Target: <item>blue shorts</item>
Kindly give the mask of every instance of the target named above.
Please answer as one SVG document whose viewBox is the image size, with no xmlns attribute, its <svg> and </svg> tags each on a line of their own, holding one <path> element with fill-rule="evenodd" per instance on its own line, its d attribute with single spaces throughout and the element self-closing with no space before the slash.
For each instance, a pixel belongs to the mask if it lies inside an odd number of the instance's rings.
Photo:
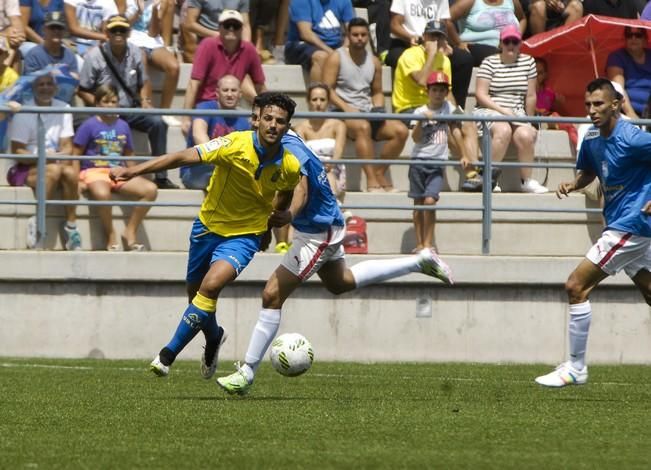
<svg viewBox="0 0 651 470">
<path fill-rule="evenodd" d="M 253 234 L 229 237 L 223 237 L 209 231 L 205 225 L 197 218 L 194 222 L 192 228 L 186 278 L 187 283 L 200 283 L 214 262 L 221 260 L 229 262 L 236 271 L 236 275 L 240 274 L 250 262 L 260 247 L 261 236 Z"/>
<path fill-rule="evenodd" d="M 306 71 L 310 70 L 312 62 L 312 57 L 314 53 L 320 50 L 319 48 L 309 43 L 301 41 L 295 42 L 287 42 L 285 48 L 285 59 L 287 64 L 301 65 Z"/>
<path fill-rule="evenodd" d="M 408 175 L 410 184 L 408 195 L 409 198 L 416 199 L 431 197 L 438 201 L 440 193 L 442 189 L 444 181 L 443 168 L 439 166 L 418 164 L 410 164 Z"/>
</svg>

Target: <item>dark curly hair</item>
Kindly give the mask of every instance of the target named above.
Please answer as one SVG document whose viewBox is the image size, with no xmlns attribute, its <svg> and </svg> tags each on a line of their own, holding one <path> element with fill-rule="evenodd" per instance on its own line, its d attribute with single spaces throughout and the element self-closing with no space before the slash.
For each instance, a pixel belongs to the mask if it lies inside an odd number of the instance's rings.
<svg viewBox="0 0 651 470">
<path fill-rule="evenodd" d="M 253 107 L 259 107 L 261 110 L 269 106 L 276 106 L 286 111 L 288 120 L 290 121 L 295 111 L 296 104 L 287 94 L 278 92 L 270 92 L 272 91 L 262 93 L 256 96 L 253 103 Z"/>
</svg>

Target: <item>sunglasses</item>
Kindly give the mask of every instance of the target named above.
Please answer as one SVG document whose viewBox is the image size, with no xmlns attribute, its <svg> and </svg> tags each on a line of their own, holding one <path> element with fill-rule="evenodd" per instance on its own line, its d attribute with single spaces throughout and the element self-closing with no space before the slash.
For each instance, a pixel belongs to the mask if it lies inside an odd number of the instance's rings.
<svg viewBox="0 0 651 470">
<path fill-rule="evenodd" d="M 516 46 L 520 45 L 521 41 L 522 40 L 507 38 L 502 41 L 503 44 L 508 46 L 511 45 Z"/>
<path fill-rule="evenodd" d="M 46 27 L 46 28 L 51 30 L 58 31 L 64 31 L 65 29 L 65 27 L 57 24 L 52 24 L 47 26 Z"/>
<path fill-rule="evenodd" d="M 646 35 L 645 33 L 637 32 L 634 32 L 625 34 L 626 39 L 630 38 L 634 38 L 641 39 L 645 37 L 646 37 Z"/>
<path fill-rule="evenodd" d="M 129 30 L 128 28 L 121 27 L 117 27 L 109 30 L 110 33 L 115 34 L 126 34 L 130 31 Z"/>
<path fill-rule="evenodd" d="M 242 24 L 238 22 L 232 21 L 234 22 L 225 22 L 221 24 L 222 27 L 227 30 L 232 30 L 236 31 L 241 29 L 242 28 Z"/>
</svg>

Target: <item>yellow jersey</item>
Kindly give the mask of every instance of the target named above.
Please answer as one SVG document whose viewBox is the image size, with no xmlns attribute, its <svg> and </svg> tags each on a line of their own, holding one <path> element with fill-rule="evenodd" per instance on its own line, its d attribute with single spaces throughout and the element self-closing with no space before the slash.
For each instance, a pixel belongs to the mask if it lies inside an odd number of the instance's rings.
<svg viewBox="0 0 651 470">
<path fill-rule="evenodd" d="M 393 84 L 392 103 L 394 112 L 399 113 L 411 108 L 416 108 L 429 103 L 427 88 L 417 83 L 410 74 L 414 72 L 420 71 L 426 63 L 427 56 L 423 46 L 417 45 L 406 49 L 400 57 L 398 61 Z M 452 78 L 451 67 L 451 63 L 448 57 L 439 51 L 435 56 L 432 66 L 431 71 L 443 71 L 447 76 L 451 83 Z"/>
<path fill-rule="evenodd" d="M 199 213 L 200 220 L 210 231 L 225 237 L 249 234 L 260 234 L 266 232 L 268 218 L 272 210 L 272 202 L 276 192 L 292 190 L 299 183 L 301 166 L 298 158 L 281 146 L 277 154 L 261 162 L 261 158 L 265 155 L 265 149 L 260 145 L 255 131 L 237 131 L 194 147 L 198 152 L 202 162 L 214 164 L 215 168 Z"/>
</svg>

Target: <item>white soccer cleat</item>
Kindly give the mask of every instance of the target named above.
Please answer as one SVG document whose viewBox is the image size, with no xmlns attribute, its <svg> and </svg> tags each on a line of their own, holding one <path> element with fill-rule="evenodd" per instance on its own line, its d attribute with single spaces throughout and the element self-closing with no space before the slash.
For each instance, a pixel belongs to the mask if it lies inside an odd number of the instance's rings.
<svg viewBox="0 0 651 470">
<path fill-rule="evenodd" d="M 160 377 L 164 377 L 168 375 L 170 367 L 163 364 L 160 360 L 160 356 L 156 356 L 152 361 L 149 368 L 151 372 Z"/>
<path fill-rule="evenodd" d="M 581 385 L 587 383 L 588 377 L 588 370 L 586 365 L 580 371 L 573 367 L 570 361 L 567 361 L 557 366 L 555 370 L 548 374 L 536 378 L 534 382 L 547 387 L 553 387 L 557 388 L 564 387 L 568 385 Z"/>
<path fill-rule="evenodd" d="M 433 249 L 429 248 L 425 248 L 419 252 L 419 265 L 422 273 L 439 279 L 449 285 L 454 284 L 454 281 L 451 268 L 443 261 Z"/>
<path fill-rule="evenodd" d="M 227 339 L 227 335 L 221 326 L 222 331 L 222 335 L 220 340 L 218 344 L 212 353 L 212 359 L 209 363 L 206 361 L 207 351 L 210 357 L 211 351 L 208 350 L 208 345 L 204 348 L 204 352 L 201 357 L 201 364 L 200 369 L 202 377 L 207 380 L 211 378 L 215 373 L 217 369 L 218 363 L 218 357 L 220 349 L 223 344 Z"/>
</svg>

